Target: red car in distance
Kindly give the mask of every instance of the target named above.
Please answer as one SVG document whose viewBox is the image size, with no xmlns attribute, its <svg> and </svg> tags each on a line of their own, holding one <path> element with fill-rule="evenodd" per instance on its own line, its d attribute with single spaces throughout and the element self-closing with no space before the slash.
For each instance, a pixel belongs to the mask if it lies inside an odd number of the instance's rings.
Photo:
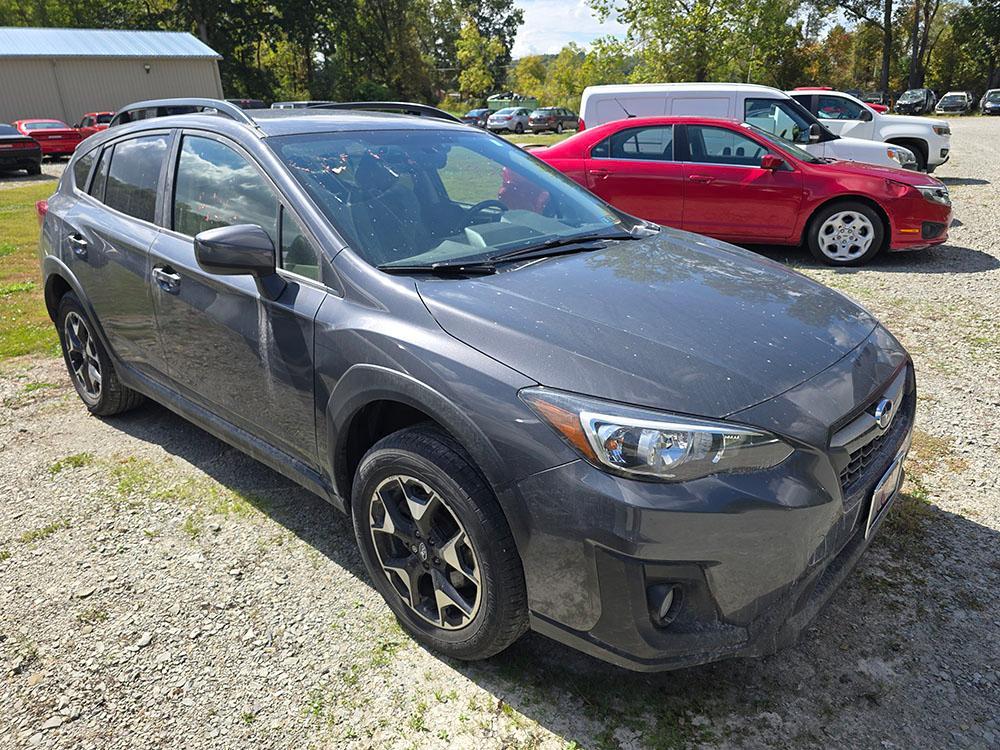
<svg viewBox="0 0 1000 750">
<path fill-rule="evenodd" d="M 696 117 L 646 117 L 615 121 L 581 132 L 560 143 L 530 152 L 624 212 L 653 222 L 738 243 L 799 245 L 805 242 L 815 257 L 829 265 L 857 265 L 868 261 L 882 250 L 918 249 L 945 242 L 952 212 L 947 186 L 926 174 L 887 167 L 817 158 L 790 143 L 744 122 Z M 504 185 L 504 192 L 516 195 L 519 185 Z M 531 201 L 531 196 L 517 195 L 520 202 Z"/>
<path fill-rule="evenodd" d="M 62 121 L 51 119 L 28 119 L 15 121 L 13 125 L 19 132 L 32 138 L 38 142 L 41 147 L 42 157 L 49 157 L 68 156 L 72 155 L 76 147 L 82 140 L 81 134 Z"/>
<path fill-rule="evenodd" d="M 800 86 L 793 89 L 795 91 L 833 91 L 834 89 L 829 86 Z M 888 111 L 889 107 L 883 104 L 871 102 L 865 102 L 866 105 L 880 114 Z"/>
<path fill-rule="evenodd" d="M 114 112 L 91 112 L 82 116 L 80 120 L 74 127 L 84 139 L 96 133 L 107 129 L 113 117 Z"/>
</svg>

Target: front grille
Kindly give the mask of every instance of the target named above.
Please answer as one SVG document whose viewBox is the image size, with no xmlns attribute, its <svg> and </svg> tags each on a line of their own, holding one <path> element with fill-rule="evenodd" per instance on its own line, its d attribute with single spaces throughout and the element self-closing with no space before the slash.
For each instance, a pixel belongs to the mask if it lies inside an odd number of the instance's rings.
<svg viewBox="0 0 1000 750">
<path fill-rule="evenodd" d="M 848 464 L 840 471 L 840 480 L 843 496 L 848 498 L 863 489 L 867 491 L 869 485 L 877 481 L 892 462 L 912 424 L 915 410 L 915 393 L 911 390 L 904 396 L 890 427 L 885 432 L 874 434 L 871 440 L 850 452 Z"/>
</svg>

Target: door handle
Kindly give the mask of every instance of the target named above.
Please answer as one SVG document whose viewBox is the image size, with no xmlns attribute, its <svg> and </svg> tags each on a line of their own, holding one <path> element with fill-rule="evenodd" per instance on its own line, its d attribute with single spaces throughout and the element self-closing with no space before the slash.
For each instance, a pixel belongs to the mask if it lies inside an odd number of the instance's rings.
<svg viewBox="0 0 1000 750">
<path fill-rule="evenodd" d="M 610 173 L 609 170 L 601 168 L 592 168 L 589 170 L 589 174 L 594 177 L 600 179 L 604 179 L 608 177 Z"/>
<path fill-rule="evenodd" d="M 174 294 L 178 292 L 181 281 L 181 277 L 168 266 L 158 266 L 153 268 L 152 275 L 161 289 L 168 293 Z"/>
<path fill-rule="evenodd" d="M 79 258 L 85 260 L 87 259 L 88 251 L 88 242 L 79 234 L 71 234 L 68 238 L 73 254 Z"/>
<path fill-rule="evenodd" d="M 713 176 L 693 174 L 689 176 L 689 180 L 693 182 L 709 184 L 715 180 Z"/>
</svg>

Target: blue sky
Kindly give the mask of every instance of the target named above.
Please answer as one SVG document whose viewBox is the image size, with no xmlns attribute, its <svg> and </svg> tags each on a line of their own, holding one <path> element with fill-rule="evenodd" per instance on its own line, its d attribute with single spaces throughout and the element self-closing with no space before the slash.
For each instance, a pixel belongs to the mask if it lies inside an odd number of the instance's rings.
<svg viewBox="0 0 1000 750">
<path fill-rule="evenodd" d="M 520 27 L 513 49 L 514 58 L 529 54 L 554 53 L 571 40 L 584 47 L 598 37 L 609 35 L 624 36 L 625 28 L 612 19 L 601 25 L 586 0 L 515 0 L 515 4 L 524 10 L 524 24 Z"/>
</svg>

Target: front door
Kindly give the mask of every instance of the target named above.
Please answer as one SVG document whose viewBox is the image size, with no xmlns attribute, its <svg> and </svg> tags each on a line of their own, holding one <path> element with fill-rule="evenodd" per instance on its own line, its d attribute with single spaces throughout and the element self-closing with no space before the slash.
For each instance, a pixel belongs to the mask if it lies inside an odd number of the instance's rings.
<svg viewBox="0 0 1000 750">
<path fill-rule="evenodd" d="M 673 143 L 673 125 L 627 128 L 613 134 L 593 147 L 586 162 L 587 188 L 612 205 L 632 215 L 667 226 L 681 227 L 684 187 L 684 165 L 674 160 Z"/>
<path fill-rule="evenodd" d="M 704 125 L 686 125 L 687 161 L 684 165 L 684 200 L 682 229 L 720 238 L 748 241 L 784 240 L 792 237 L 801 201 L 801 174 L 788 167 L 773 170 L 760 167 L 761 157 L 770 152 L 767 147 L 746 135 L 729 128 Z"/>
<path fill-rule="evenodd" d="M 251 159 L 234 145 L 209 135 L 183 134 L 173 175 L 173 204 L 166 222 L 171 229 L 163 231 L 151 249 L 152 283 L 160 338 L 172 379 L 187 397 L 243 429 L 261 436 L 283 451 L 316 466 L 316 448 L 313 381 L 314 318 L 327 293 L 320 281 L 320 261 L 314 245 L 293 214 L 283 207 L 276 190 Z M 224 276 L 205 272 L 196 262 L 193 237 L 205 229 L 236 224 L 255 224 L 267 230 L 279 254 L 279 272 L 288 284 L 277 300 L 262 296 L 252 276 Z"/>
</svg>

